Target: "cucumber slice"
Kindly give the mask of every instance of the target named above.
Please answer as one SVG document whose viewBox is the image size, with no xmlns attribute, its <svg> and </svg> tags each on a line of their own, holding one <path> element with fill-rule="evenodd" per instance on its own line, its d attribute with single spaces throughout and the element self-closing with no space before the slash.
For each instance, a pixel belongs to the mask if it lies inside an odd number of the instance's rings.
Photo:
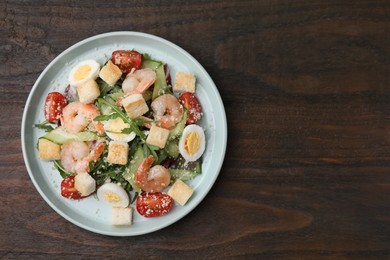
<svg viewBox="0 0 390 260">
<path fill-rule="evenodd" d="M 163 63 L 159 62 L 160 61 L 150 60 L 146 59 L 145 61 L 144 59 L 141 68 L 150 68 L 156 71 L 157 78 L 155 82 L 152 96 L 152 100 L 163 94 L 168 93 L 169 88 L 166 82 L 166 80 Z"/>
<path fill-rule="evenodd" d="M 153 70 L 158 70 L 156 69 L 164 64 L 162 62 L 150 59 L 144 59 L 141 66 L 141 69 L 148 68 L 152 69 Z"/>
<path fill-rule="evenodd" d="M 168 155 L 173 158 L 177 158 L 178 157 L 180 153 L 178 144 L 177 140 L 171 140 L 173 141 L 168 141 L 165 147 L 165 149 Z"/>
<path fill-rule="evenodd" d="M 185 109 L 183 112 L 183 117 L 181 121 L 171 130 L 170 131 L 168 138 L 168 140 L 172 140 L 176 138 L 181 136 L 183 132 L 186 125 L 187 117 L 187 112 Z"/>
<path fill-rule="evenodd" d="M 92 132 L 88 132 L 70 133 L 64 130 L 62 126 L 59 127 L 51 131 L 42 137 L 48 140 L 58 144 L 63 144 L 72 141 L 91 141 L 104 139 Z"/>
<path fill-rule="evenodd" d="M 171 181 L 175 182 L 175 180 L 179 179 L 183 181 L 189 180 L 194 178 L 202 173 L 202 163 L 199 161 L 190 162 L 186 162 L 184 158 L 180 157 L 176 160 L 176 165 L 172 168 L 167 169 L 170 171 L 171 175 Z"/>
<path fill-rule="evenodd" d="M 191 180 L 201 173 L 195 170 L 179 169 L 169 169 L 169 171 L 171 175 L 171 182 L 173 182 L 179 179 L 183 181 Z"/>
<path fill-rule="evenodd" d="M 118 91 L 114 93 L 108 94 L 108 96 L 112 99 L 116 101 L 116 100 L 124 95 L 123 91 L 121 90 L 119 91 Z"/>
<path fill-rule="evenodd" d="M 151 90 L 147 90 L 142 94 L 145 101 L 146 102 L 150 100 L 151 98 L 152 100 L 152 92 Z"/>
<path fill-rule="evenodd" d="M 127 167 L 123 174 L 124 179 L 128 181 L 136 192 L 141 192 L 141 189 L 137 187 L 137 185 L 135 183 L 135 174 L 140 165 L 145 158 L 144 154 L 143 147 L 140 145 L 135 152 L 131 159 L 129 167 Z"/>
<path fill-rule="evenodd" d="M 103 103 L 102 101 L 98 101 L 99 107 L 102 114 L 103 115 L 107 115 L 111 114 L 115 112 L 113 108 L 107 104 Z M 113 98 L 114 96 L 115 98 L 115 94 L 112 98 L 110 95 L 112 95 L 113 94 L 109 94 L 109 96 L 111 98 L 104 98 L 100 99 L 110 104 L 115 105 L 115 102 Z M 121 90 L 122 94 L 124 93 Z"/>
<path fill-rule="evenodd" d="M 114 112 L 113 109 L 108 106 L 104 104 L 102 104 L 100 110 L 102 115 L 109 115 L 113 113 Z"/>
</svg>

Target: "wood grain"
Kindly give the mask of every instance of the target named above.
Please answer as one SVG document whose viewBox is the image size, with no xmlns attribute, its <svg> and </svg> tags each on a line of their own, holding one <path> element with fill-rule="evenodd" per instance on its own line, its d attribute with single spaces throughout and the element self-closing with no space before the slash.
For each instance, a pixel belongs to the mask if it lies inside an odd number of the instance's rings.
<svg viewBox="0 0 390 260">
<path fill-rule="evenodd" d="M 181 258 L 316 259 L 385 259 L 390 257 L 390 75 L 390 1 L 317 1 L 258 0 L 254 1 L 120 1 L 7 1 L 0 2 L 0 222 L 0 258 L 62 259 L 67 258 Z M 59 216 L 42 199 L 30 180 L 21 155 L 20 127 L 24 105 L 33 84 L 45 66 L 65 49 L 83 39 L 100 33 L 120 30 L 145 32 L 160 36 L 181 46 L 194 56 L 206 69 L 214 80 L 223 99 L 228 120 L 229 140 L 224 165 L 212 190 L 200 205 L 182 220 L 160 231 L 137 237 L 118 238 L 99 235 L 80 229 Z"/>
</svg>

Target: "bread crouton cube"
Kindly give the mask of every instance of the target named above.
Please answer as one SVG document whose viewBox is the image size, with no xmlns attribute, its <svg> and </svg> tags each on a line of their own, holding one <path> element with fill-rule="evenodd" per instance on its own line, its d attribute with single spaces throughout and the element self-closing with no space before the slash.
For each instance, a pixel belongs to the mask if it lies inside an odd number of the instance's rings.
<svg viewBox="0 0 390 260">
<path fill-rule="evenodd" d="M 100 93 L 100 90 L 98 85 L 96 81 L 92 79 L 90 79 L 88 80 L 77 87 L 77 91 L 79 99 L 80 102 L 85 104 L 92 103 L 95 99 L 99 97 Z"/>
<path fill-rule="evenodd" d="M 43 138 L 40 138 L 38 142 L 38 144 L 39 156 L 41 160 L 60 160 L 61 158 L 61 149 L 60 145 Z"/>
<path fill-rule="evenodd" d="M 80 173 L 75 176 L 75 187 L 77 191 L 79 191 L 82 196 L 87 196 L 94 192 L 96 189 L 96 183 L 95 179 L 91 177 L 88 173 Z"/>
<path fill-rule="evenodd" d="M 177 92 L 189 92 L 194 93 L 195 91 L 195 77 L 193 74 L 182 72 L 176 72 L 175 77 L 175 81 L 173 86 L 173 90 Z"/>
<path fill-rule="evenodd" d="M 114 164 L 126 165 L 128 161 L 128 156 L 129 148 L 128 143 L 124 142 L 116 141 L 110 141 L 108 151 L 107 162 Z"/>
<path fill-rule="evenodd" d="M 124 208 L 118 207 L 113 207 L 112 210 L 112 225 L 130 225 L 132 224 L 132 220 L 133 208 L 129 207 Z"/>
<path fill-rule="evenodd" d="M 132 94 L 122 100 L 122 105 L 126 111 L 128 116 L 132 119 L 140 116 L 144 114 L 149 111 L 149 109 L 142 95 L 143 94 Z"/>
<path fill-rule="evenodd" d="M 189 198 L 192 196 L 193 192 L 192 188 L 189 187 L 189 186 L 179 179 L 172 185 L 173 186 L 169 189 L 168 194 L 170 196 L 177 202 L 181 205 L 185 205 Z"/>
<path fill-rule="evenodd" d="M 146 140 L 146 143 L 156 146 L 162 149 L 163 148 L 164 148 L 170 132 L 168 129 L 162 128 L 155 125 L 151 125 L 153 126 L 150 129 L 149 134 Z"/>
<path fill-rule="evenodd" d="M 112 63 L 110 59 L 104 67 L 100 70 L 99 77 L 105 81 L 108 85 L 113 86 L 116 84 L 116 83 L 120 78 L 122 74 L 122 73 L 119 67 Z"/>
</svg>

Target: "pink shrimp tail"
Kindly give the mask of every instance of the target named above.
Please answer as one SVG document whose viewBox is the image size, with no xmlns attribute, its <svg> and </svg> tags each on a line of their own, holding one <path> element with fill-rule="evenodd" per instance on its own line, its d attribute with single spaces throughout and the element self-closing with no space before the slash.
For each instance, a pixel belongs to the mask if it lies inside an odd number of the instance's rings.
<svg viewBox="0 0 390 260">
<path fill-rule="evenodd" d="M 135 175 L 136 184 L 141 187 L 145 186 L 147 182 L 148 172 L 150 168 L 154 161 L 154 157 L 151 155 L 148 156 L 148 157 L 144 159 L 138 169 Z"/>
<path fill-rule="evenodd" d="M 78 162 L 78 165 L 74 168 L 77 168 L 75 170 L 77 173 L 86 172 L 88 173 L 91 169 L 89 168 L 91 160 L 93 166 L 98 158 L 99 159 L 104 150 L 105 146 L 104 142 L 102 141 L 97 141 L 91 148 L 91 150 L 88 156 L 83 159 L 83 160 Z"/>
<path fill-rule="evenodd" d="M 134 73 L 139 75 L 135 75 L 136 78 L 142 78 L 141 80 L 135 89 L 127 93 L 116 101 L 116 105 L 121 106 L 122 106 L 122 100 L 126 98 L 131 95 L 136 94 L 142 94 L 153 85 L 157 78 L 156 77 L 155 72 L 153 72 L 154 74 L 154 76 L 148 77 L 150 76 L 145 76 L 152 70 L 148 69 L 143 69 L 145 70 L 138 70 L 138 71 Z M 131 74 L 132 73 L 128 74 L 131 75 Z"/>
</svg>

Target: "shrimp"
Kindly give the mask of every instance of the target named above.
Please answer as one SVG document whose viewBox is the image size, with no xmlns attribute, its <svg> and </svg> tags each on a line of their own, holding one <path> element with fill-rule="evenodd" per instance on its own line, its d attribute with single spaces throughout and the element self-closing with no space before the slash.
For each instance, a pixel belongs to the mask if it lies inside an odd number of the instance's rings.
<svg viewBox="0 0 390 260">
<path fill-rule="evenodd" d="M 61 123 L 66 130 L 71 133 L 75 133 L 83 131 L 90 123 L 92 123 L 99 135 L 104 133 L 104 127 L 102 123 L 92 120 L 97 116 L 101 114 L 97 107 L 92 104 L 84 104 L 78 101 L 69 104 L 63 109 L 63 113 L 61 119 Z"/>
<path fill-rule="evenodd" d="M 153 119 L 147 118 L 149 117 L 142 116 L 138 117 L 143 120 L 144 120 L 143 126 L 149 129 L 152 127 Z"/>
<path fill-rule="evenodd" d="M 146 192 L 159 192 L 163 190 L 170 182 L 171 177 L 170 173 L 167 168 L 161 165 L 156 165 L 150 168 L 154 161 L 154 157 L 151 155 L 145 158 L 137 170 L 135 174 L 135 179 L 137 186 Z"/>
<path fill-rule="evenodd" d="M 158 97 L 151 103 L 151 107 L 154 113 L 155 120 L 159 121 L 157 125 L 164 128 L 168 129 L 173 128 L 176 124 L 182 120 L 183 114 L 183 107 L 179 102 L 176 97 L 170 94 L 165 94 Z"/>
<path fill-rule="evenodd" d="M 62 145 L 61 150 L 61 163 L 64 168 L 68 171 L 77 174 L 90 171 L 89 165 L 90 161 L 96 161 L 100 157 L 104 150 L 104 146 L 105 146 L 103 141 L 97 141 L 95 145 L 91 145 L 91 146 L 84 142 L 78 141 L 73 141 Z"/>
<path fill-rule="evenodd" d="M 156 72 L 153 70 L 149 68 L 145 68 L 140 70 L 132 71 L 128 74 L 122 84 L 122 88 L 125 94 L 125 95 L 117 100 L 117 105 L 122 105 L 121 103 L 123 99 L 133 94 L 142 94 L 156 81 L 157 77 Z"/>
</svg>

